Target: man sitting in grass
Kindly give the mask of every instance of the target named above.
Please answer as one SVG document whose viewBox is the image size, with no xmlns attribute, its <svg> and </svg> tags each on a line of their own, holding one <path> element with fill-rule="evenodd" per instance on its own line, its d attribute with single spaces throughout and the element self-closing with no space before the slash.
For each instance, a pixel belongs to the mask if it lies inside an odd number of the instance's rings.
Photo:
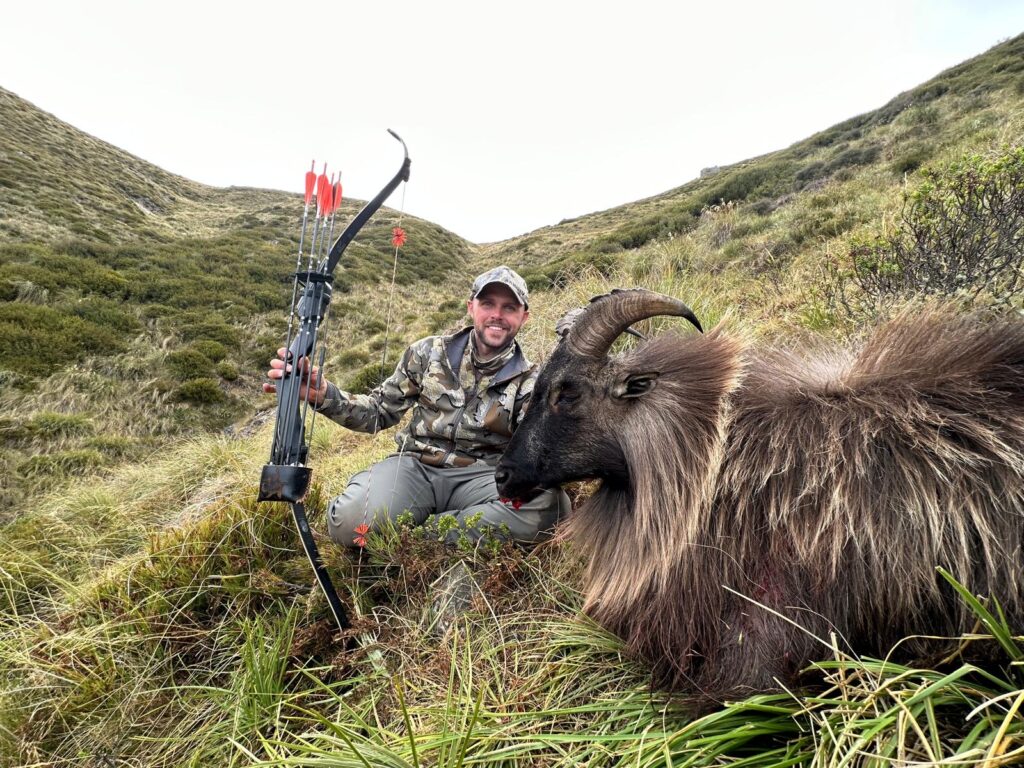
<svg viewBox="0 0 1024 768">
<path fill-rule="evenodd" d="M 562 490 L 548 490 L 526 504 L 504 503 L 498 496 L 494 478 L 495 466 L 528 404 L 539 369 L 527 360 L 515 337 L 529 316 L 527 285 L 520 275 L 507 266 L 499 266 L 476 277 L 466 306 L 472 324 L 454 335 L 429 337 L 410 345 L 392 375 L 368 395 L 355 395 L 341 391 L 315 368 L 311 370 L 310 402 L 321 413 L 349 429 L 371 433 L 396 425 L 411 407 L 411 421 L 395 435 L 399 451 L 351 478 L 343 494 L 332 500 L 328 509 L 328 528 L 333 539 L 347 545 L 362 544 L 365 534 L 407 512 L 415 524 L 436 526 L 445 515 L 452 518 L 446 538 L 453 542 L 466 535 L 473 541 L 486 534 L 527 544 L 548 539 L 556 522 L 569 511 L 569 500 Z M 279 380 L 283 374 L 285 349 L 280 349 L 267 376 Z M 275 385 L 267 383 L 263 390 L 274 393 Z"/>
</svg>

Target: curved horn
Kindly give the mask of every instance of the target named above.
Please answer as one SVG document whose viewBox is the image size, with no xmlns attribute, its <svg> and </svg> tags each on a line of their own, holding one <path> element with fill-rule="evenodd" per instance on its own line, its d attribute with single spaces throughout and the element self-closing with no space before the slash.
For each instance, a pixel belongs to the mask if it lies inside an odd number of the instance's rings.
<svg viewBox="0 0 1024 768">
<path fill-rule="evenodd" d="M 684 317 L 694 325 L 698 331 L 703 332 L 701 324 L 689 307 L 677 299 L 644 289 L 615 289 L 611 293 L 594 298 L 575 321 L 565 339 L 566 343 L 573 352 L 581 356 L 599 358 L 606 355 L 612 344 L 630 325 L 646 318 L 663 315 Z"/>
</svg>

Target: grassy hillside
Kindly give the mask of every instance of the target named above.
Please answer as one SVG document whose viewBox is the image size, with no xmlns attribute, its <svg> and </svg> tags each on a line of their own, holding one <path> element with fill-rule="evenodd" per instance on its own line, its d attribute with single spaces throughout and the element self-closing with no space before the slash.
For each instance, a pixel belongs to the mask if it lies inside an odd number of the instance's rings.
<svg viewBox="0 0 1024 768">
<path fill-rule="evenodd" d="M 0 519 L 14 515 L 31 492 L 145 456 L 173 436 L 223 428 L 251 414 L 263 366 L 283 340 L 302 213 L 301 196 L 268 190 L 209 188 L 173 175 L 83 133 L 0 88 L 0 281 L 0 468 Z M 342 294 L 332 308 L 339 327 L 360 339 L 333 368 L 344 377 L 358 373 L 383 343 L 387 290 L 393 254 L 389 235 L 400 214 L 383 209 L 347 250 L 335 284 Z M 402 221 L 409 235 L 395 278 L 400 286 L 444 281 L 446 274 L 463 269 L 469 244 L 431 223 L 406 216 Z M 450 312 L 436 310 L 402 318 L 402 330 L 391 338 L 393 347 L 451 321 Z M 343 202 L 335 234 L 361 208 L 362 201 Z M 382 184 L 395 169 L 381 169 Z"/>
<path fill-rule="evenodd" d="M 1019 36 L 898 96 L 875 111 L 859 115 L 776 152 L 728 166 L 655 197 L 578 218 L 488 246 L 485 257 L 523 267 L 533 286 L 557 283 L 561 274 L 571 274 L 583 263 L 607 272 L 644 244 L 667 243 L 694 228 L 705 211 L 728 202 L 731 206 L 730 226 L 714 245 L 715 269 L 734 267 L 770 278 L 805 258 L 820 261 L 823 252 L 858 230 L 877 228 L 899 208 L 898 192 L 914 178 L 919 169 L 944 162 L 962 154 L 1020 141 L 1024 98 L 1024 36 Z"/>
<path fill-rule="evenodd" d="M 636 766 L 1019 765 L 1024 759 L 1021 627 L 1006 627 L 979 602 L 979 636 L 997 635 L 1005 658 L 984 671 L 951 659 L 939 670 L 911 669 L 822 647 L 822 688 L 732 702 L 696 718 L 685 702 L 651 690 L 644 665 L 622 656 L 621 643 L 580 615 L 580 563 L 567 543 L 525 552 L 500 547 L 466 555 L 405 529 L 374 538 L 357 558 L 323 541 L 325 559 L 356 619 L 356 651 L 343 650 L 282 505 L 256 505 L 256 482 L 270 446 L 269 399 L 256 394 L 265 359 L 281 339 L 300 210 L 298 197 L 264 190 L 213 190 L 161 172 L 0 91 L 5 131 L 1 141 L 0 324 L 0 443 L 7 522 L 0 530 L 0 765 Z M 384 351 L 460 320 L 462 303 L 451 282 L 499 260 L 525 270 L 536 293 L 521 339 L 534 359 L 548 353 L 559 314 L 614 286 L 641 285 L 685 298 L 707 326 L 722 321 L 751 336 L 846 335 L 917 293 L 937 293 L 956 301 L 1020 307 L 1024 211 L 1024 47 L 1021 36 L 869 112 L 786 149 L 727 168 L 659 196 L 484 247 L 472 246 L 426 222 L 410 221 L 393 307 L 382 274 L 394 212 L 381 212 L 354 248 L 334 311 L 329 372 L 344 383 L 371 382 Z M 348 475 L 391 451 L 391 437 L 351 434 L 320 419 L 313 436 L 314 489 L 308 505 L 320 531 L 327 500 L 342 490 Z M 995 256 L 969 270 L 971 255 L 943 246 L 966 220 Z M 61 167 L 76 175 L 77 202 L 67 217 L 55 188 L 41 202 L 34 193 Z M 920 271 L 937 264 L 948 281 Z M 129 168 L 133 187 L 117 188 Z"/>
</svg>

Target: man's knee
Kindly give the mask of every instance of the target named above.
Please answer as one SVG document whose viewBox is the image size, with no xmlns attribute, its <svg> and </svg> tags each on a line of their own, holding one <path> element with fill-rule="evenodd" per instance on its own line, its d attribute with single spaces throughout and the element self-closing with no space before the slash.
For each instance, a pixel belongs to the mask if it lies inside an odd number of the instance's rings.
<svg viewBox="0 0 1024 768">
<path fill-rule="evenodd" d="M 370 471 L 358 473 L 351 479 L 343 494 L 332 500 L 328 507 L 328 532 L 336 542 L 350 546 L 354 544 L 355 537 L 366 531 L 356 532 L 357 526 L 367 525 L 370 531 L 378 531 L 384 524 L 397 521 L 401 514 L 409 510 L 416 524 L 422 523 L 430 509 L 424 506 L 421 498 L 425 492 L 409 475 L 410 470 L 402 468 L 397 461 L 388 461 L 375 465 Z"/>
<path fill-rule="evenodd" d="M 350 495 L 348 488 L 345 493 L 333 499 L 328 506 L 327 519 L 328 532 L 332 539 L 338 543 L 351 546 L 356 535 L 355 529 L 362 523 L 366 513 L 366 506 L 365 493 Z"/>
</svg>

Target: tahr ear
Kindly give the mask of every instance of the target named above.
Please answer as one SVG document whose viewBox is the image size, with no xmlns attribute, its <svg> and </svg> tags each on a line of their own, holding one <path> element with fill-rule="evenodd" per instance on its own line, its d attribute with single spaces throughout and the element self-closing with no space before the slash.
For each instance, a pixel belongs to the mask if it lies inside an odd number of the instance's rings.
<svg viewBox="0 0 1024 768">
<path fill-rule="evenodd" d="M 629 399 L 641 397 L 653 390 L 660 374 L 656 372 L 645 372 L 641 373 L 629 373 L 611 386 L 611 396 L 617 399 Z"/>
</svg>

